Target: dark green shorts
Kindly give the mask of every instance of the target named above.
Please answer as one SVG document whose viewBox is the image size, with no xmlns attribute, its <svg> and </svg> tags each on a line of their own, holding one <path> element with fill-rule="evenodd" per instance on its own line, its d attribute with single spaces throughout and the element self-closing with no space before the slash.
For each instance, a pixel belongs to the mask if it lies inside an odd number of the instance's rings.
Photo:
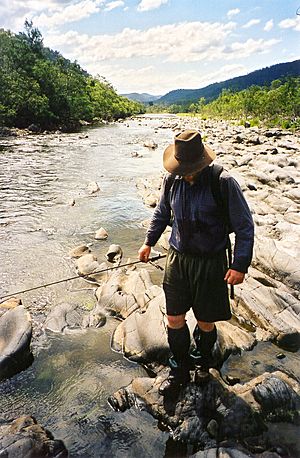
<svg viewBox="0 0 300 458">
<path fill-rule="evenodd" d="M 227 283 L 223 280 L 227 269 L 227 264 L 226 253 L 222 252 L 210 257 L 206 256 L 186 254 L 180 253 L 171 247 L 167 255 L 163 285 L 166 298 L 166 304 L 167 314 L 174 316 L 184 314 L 192 307 L 196 319 L 200 321 L 211 322 L 226 320 L 230 319 L 231 315 Z"/>
</svg>

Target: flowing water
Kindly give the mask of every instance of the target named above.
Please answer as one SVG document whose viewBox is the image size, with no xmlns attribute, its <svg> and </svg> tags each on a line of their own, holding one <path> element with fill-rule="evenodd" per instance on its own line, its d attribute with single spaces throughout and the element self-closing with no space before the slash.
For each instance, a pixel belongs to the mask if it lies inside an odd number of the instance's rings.
<svg viewBox="0 0 300 458">
<path fill-rule="evenodd" d="M 136 180 L 162 171 L 161 153 L 173 136 L 171 129 L 155 130 L 162 123 L 162 119 L 152 117 L 94 128 L 88 128 L 77 134 L 54 134 L 0 139 L 0 296 L 75 275 L 74 263 L 67 254 L 71 248 L 88 242 L 101 263 L 108 247 L 112 242 L 122 245 L 125 260 L 129 257 L 136 259 L 138 249 L 145 235 L 140 223 L 152 213 L 144 205 L 137 192 Z M 89 307 L 95 302 L 93 290 L 80 279 L 20 295 L 23 305 L 31 312 L 35 326 L 33 346 L 35 359 L 31 368 L 0 384 L 0 418 L 12 419 L 22 414 L 32 415 L 58 438 L 63 440 L 72 457 L 110 457 L 163 456 L 168 433 L 161 432 L 150 415 L 135 408 L 123 413 L 112 412 L 107 403 L 108 396 L 131 381 L 133 377 L 145 375 L 144 370 L 110 350 L 110 336 L 118 322 L 111 317 L 104 327 L 77 334 L 59 335 L 42 332 L 41 323 L 51 308 L 60 302 L 71 301 Z M 110 235 L 106 241 L 95 241 L 94 234 L 102 225 Z M 88 193 L 89 182 L 97 182 L 102 190 L 93 196 Z M 144 142 L 153 139 L 160 147 L 154 150 L 143 147 Z M 132 153 L 138 153 L 139 157 L 132 157 Z M 74 199 L 75 205 L 69 203 Z"/>
<path fill-rule="evenodd" d="M 137 193 L 136 183 L 138 179 L 160 173 L 162 169 L 162 151 L 173 139 L 172 129 L 155 129 L 163 123 L 163 118 L 153 116 L 95 128 L 87 128 L 76 134 L 52 134 L 0 139 L 0 297 L 35 286 L 76 275 L 74 264 L 68 255 L 70 249 L 80 244 L 90 243 L 100 262 L 104 261 L 108 246 L 112 243 L 121 244 L 125 260 L 129 257 L 134 259 L 145 236 L 140 222 L 152 215 Z M 173 456 L 168 434 L 159 430 L 156 422 L 148 413 L 133 408 L 124 413 L 117 413 L 109 409 L 107 398 L 119 388 L 128 384 L 134 377 L 146 375 L 143 368 L 128 361 L 110 350 L 110 336 L 118 322 L 110 317 L 103 328 L 63 335 L 44 333 L 41 324 L 51 309 L 59 303 L 71 301 L 85 307 L 92 307 L 95 302 L 92 286 L 78 279 L 69 282 L 21 294 L 23 304 L 31 313 L 34 324 L 33 352 L 35 361 L 27 370 L 0 384 L 0 420 L 13 419 L 23 414 L 32 415 L 58 439 L 62 439 L 70 452 L 70 457 L 154 457 Z M 285 358 L 278 359 L 279 349 L 273 345 L 263 343 L 256 346 L 252 352 L 231 356 L 224 366 L 224 371 L 245 381 L 268 370 L 283 369 L 299 377 L 298 355 L 285 352 Z M 280 430 L 290 444 L 296 440 L 297 434 L 285 425 Z M 95 241 L 94 234 L 102 225 L 110 235 L 106 241 Z M 97 181 L 102 191 L 93 195 L 88 194 L 88 183 Z M 153 139 L 159 146 L 157 150 L 144 148 L 144 141 Z M 154 282 L 159 282 L 161 274 L 153 270 L 151 274 Z M 75 199 L 75 206 L 69 203 Z"/>
</svg>

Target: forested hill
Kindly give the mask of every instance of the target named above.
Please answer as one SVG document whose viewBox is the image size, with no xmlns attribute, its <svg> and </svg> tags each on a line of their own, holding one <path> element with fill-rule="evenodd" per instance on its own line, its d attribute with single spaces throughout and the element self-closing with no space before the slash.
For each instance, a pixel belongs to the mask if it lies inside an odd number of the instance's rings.
<svg viewBox="0 0 300 458">
<path fill-rule="evenodd" d="M 0 28 L 0 126 L 25 128 L 33 124 L 39 129 L 53 129 L 72 130 L 77 127 L 83 122 L 93 122 L 99 120 L 112 120 L 143 112 L 144 108 L 141 104 L 127 99 L 117 94 L 113 87 L 102 77 L 94 78 L 85 71 L 76 63 L 64 58 L 61 54 L 43 46 L 43 39 L 39 30 L 33 27 L 32 23 L 25 21 L 25 33 L 15 34 Z"/>
<path fill-rule="evenodd" d="M 204 97 L 207 103 L 217 98 L 221 93 L 223 89 L 230 89 L 234 91 L 239 91 L 247 88 L 253 85 L 263 86 L 264 85 L 269 85 L 273 80 L 280 79 L 290 76 L 295 77 L 300 76 L 300 60 L 296 60 L 296 61 L 278 64 L 255 71 L 243 76 L 237 77 L 221 82 L 212 84 L 200 89 L 185 89 L 173 90 L 154 102 L 154 103 L 167 105 L 176 104 L 183 104 L 197 102 L 200 98 Z"/>
</svg>

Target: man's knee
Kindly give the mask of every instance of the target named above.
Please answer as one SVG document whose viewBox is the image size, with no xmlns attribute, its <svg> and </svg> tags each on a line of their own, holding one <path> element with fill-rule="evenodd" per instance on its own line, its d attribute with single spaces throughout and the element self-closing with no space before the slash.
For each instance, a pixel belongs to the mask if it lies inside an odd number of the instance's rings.
<svg viewBox="0 0 300 458">
<path fill-rule="evenodd" d="M 185 314 L 181 315 L 175 315 L 177 316 L 171 315 L 167 315 L 168 325 L 169 328 L 175 329 L 179 329 L 185 326 Z"/>
<path fill-rule="evenodd" d="M 214 329 L 215 325 L 214 321 L 213 323 L 201 321 L 197 321 L 199 327 L 202 331 L 206 332 L 210 332 Z"/>
</svg>

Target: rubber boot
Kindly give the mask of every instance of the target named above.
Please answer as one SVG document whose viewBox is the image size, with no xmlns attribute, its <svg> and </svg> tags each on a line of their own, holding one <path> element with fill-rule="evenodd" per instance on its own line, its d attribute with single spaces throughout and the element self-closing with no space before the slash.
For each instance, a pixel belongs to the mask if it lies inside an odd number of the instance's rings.
<svg viewBox="0 0 300 458">
<path fill-rule="evenodd" d="M 216 327 L 211 331 L 207 332 L 200 329 L 197 324 L 195 328 L 193 335 L 196 345 L 196 350 L 192 353 L 192 357 L 194 361 L 195 365 L 195 379 L 194 377 L 195 384 L 200 386 L 208 382 L 210 377 L 209 371 L 212 361 L 212 350 L 217 339 L 217 332 Z"/>
<path fill-rule="evenodd" d="M 169 360 L 170 372 L 166 380 L 164 380 L 159 388 L 159 392 L 162 396 L 169 397 L 177 397 L 182 387 L 187 385 L 190 380 L 190 362 L 189 358 L 190 336 L 189 329 L 185 323 L 184 327 L 177 329 L 168 328 L 168 342 L 173 356 Z"/>
</svg>

